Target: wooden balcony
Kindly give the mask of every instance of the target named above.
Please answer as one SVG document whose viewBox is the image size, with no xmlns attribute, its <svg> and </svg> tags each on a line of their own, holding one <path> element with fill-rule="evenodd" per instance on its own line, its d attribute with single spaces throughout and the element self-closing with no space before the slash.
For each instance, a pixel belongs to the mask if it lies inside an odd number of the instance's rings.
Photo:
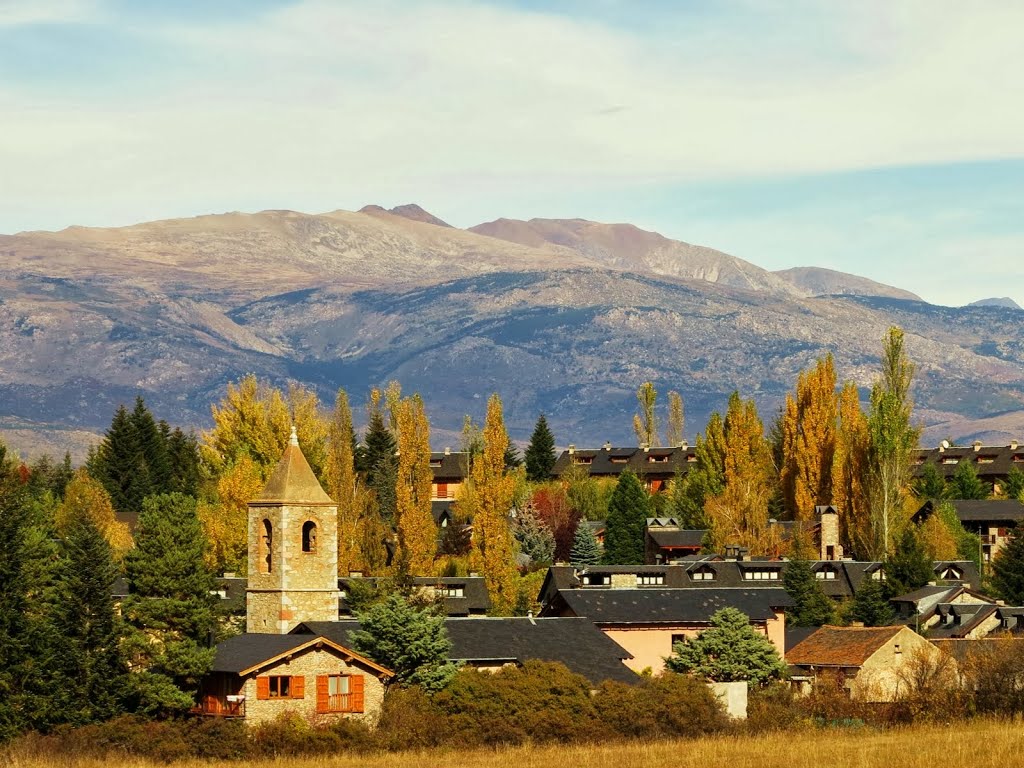
<svg viewBox="0 0 1024 768">
<path fill-rule="evenodd" d="M 232 718 L 240 718 L 245 716 L 245 704 L 244 697 L 238 696 L 229 696 L 221 697 L 210 695 L 206 695 L 201 698 L 200 703 L 191 709 L 191 713 L 206 716 Z"/>
</svg>

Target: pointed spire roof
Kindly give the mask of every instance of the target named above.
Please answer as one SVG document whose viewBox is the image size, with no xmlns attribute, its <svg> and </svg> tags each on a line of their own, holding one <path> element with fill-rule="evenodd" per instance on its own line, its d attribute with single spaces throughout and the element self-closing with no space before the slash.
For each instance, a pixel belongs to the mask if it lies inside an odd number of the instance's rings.
<svg viewBox="0 0 1024 768">
<path fill-rule="evenodd" d="M 337 506 L 323 489 L 302 452 L 298 442 L 296 430 L 293 424 L 289 441 L 280 460 L 259 497 L 251 503 L 260 505 L 279 504 L 327 505 Z"/>
</svg>

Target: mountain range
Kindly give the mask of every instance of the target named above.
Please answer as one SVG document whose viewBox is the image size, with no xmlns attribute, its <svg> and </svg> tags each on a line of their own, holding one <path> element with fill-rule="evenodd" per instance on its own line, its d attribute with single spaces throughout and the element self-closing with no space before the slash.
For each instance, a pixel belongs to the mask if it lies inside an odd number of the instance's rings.
<svg viewBox="0 0 1024 768">
<path fill-rule="evenodd" d="M 690 440 L 734 388 L 757 400 L 766 421 L 772 418 L 800 370 L 829 350 L 841 375 L 867 390 L 877 372 L 882 335 L 891 324 L 903 326 L 918 373 L 914 394 L 926 444 L 945 438 L 1000 442 L 1024 434 L 1024 311 L 1006 304 L 949 308 L 928 304 L 911 292 L 840 272 L 810 267 L 773 272 L 712 248 L 684 243 L 626 224 L 606 224 L 579 219 L 500 219 L 462 230 L 412 204 L 386 210 L 382 206 L 312 215 L 282 210 L 202 216 L 105 229 L 82 227 L 0 236 L 0 422 L 6 440 L 24 453 L 70 448 L 77 457 L 108 423 L 117 404 L 142 394 L 158 416 L 177 424 L 205 427 L 227 383 L 250 371 L 277 384 L 292 379 L 313 385 L 328 402 L 342 385 L 358 403 L 370 386 L 395 378 L 424 397 L 433 421 L 435 447 L 454 444 L 465 412 L 481 419 L 488 393 L 501 392 L 512 438 L 526 440 L 539 411 L 546 413 L 560 443 L 631 442 L 636 386 L 651 379 L 662 393 L 674 388 L 684 396 Z"/>
</svg>

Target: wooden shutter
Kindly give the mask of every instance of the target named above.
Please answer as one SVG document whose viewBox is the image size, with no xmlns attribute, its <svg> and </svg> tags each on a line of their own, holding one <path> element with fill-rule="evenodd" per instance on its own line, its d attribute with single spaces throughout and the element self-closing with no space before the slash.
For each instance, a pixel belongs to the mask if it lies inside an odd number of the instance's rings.
<svg viewBox="0 0 1024 768">
<path fill-rule="evenodd" d="M 256 683 L 257 693 L 257 700 L 265 700 L 270 698 L 269 683 L 269 677 L 265 676 L 257 677 Z"/>
<path fill-rule="evenodd" d="M 304 690 L 305 676 L 292 676 L 290 683 L 291 698 L 296 699 L 304 699 Z"/>
<path fill-rule="evenodd" d="M 316 709 L 317 713 L 325 713 L 329 712 L 329 676 L 325 675 L 319 675 L 316 679 Z"/>
<path fill-rule="evenodd" d="M 360 713 L 364 711 L 364 676 L 360 675 L 354 675 L 350 677 L 351 711 Z"/>
</svg>

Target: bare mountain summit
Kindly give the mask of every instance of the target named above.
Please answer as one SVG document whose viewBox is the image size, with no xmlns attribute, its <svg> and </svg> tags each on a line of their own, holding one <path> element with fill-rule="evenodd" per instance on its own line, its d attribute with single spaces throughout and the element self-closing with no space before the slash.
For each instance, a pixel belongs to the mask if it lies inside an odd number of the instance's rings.
<svg viewBox="0 0 1024 768">
<path fill-rule="evenodd" d="M 420 222 L 448 228 L 453 228 L 448 223 L 430 213 L 415 203 L 401 205 L 390 209 L 385 209 L 381 206 L 373 204 L 364 206 L 359 212 L 373 215 L 388 214 Z"/>
<path fill-rule="evenodd" d="M 1022 307 L 1009 297 L 995 297 L 991 298 L 983 299 L 968 304 L 969 307 L 995 307 L 1022 310 Z"/>
<path fill-rule="evenodd" d="M 828 269 L 813 267 L 798 267 L 774 272 L 778 276 L 810 296 L 848 295 L 859 296 L 868 296 L 923 301 L 920 297 L 908 291 L 884 284 L 862 277 Z"/>
<path fill-rule="evenodd" d="M 608 224 L 579 219 L 535 219 L 528 221 L 501 219 L 471 227 L 469 231 L 533 247 L 551 244 L 569 248 L 587 257 L 600 265 L 618 270 L 651 274 L 660 276 L 717 283 L 729 287 L 787 295 L 804 295 L 797 288 L 770 272 L 738 258 L 714 249 L 669 239 L 657 233 L 644 230 L 630 224 Z"/>
</svg>

